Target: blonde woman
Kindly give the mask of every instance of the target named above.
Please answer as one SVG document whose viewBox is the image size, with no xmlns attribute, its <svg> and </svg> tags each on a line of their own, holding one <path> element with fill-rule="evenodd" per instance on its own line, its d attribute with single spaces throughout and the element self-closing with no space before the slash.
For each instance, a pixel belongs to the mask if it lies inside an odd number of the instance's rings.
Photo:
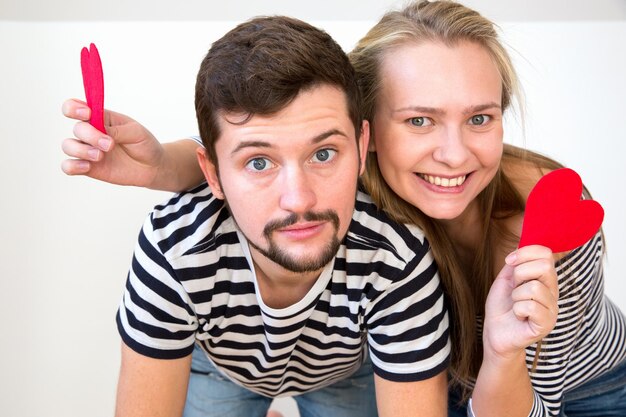
<svg viewBox="0 0 626 417">
<path fill-rule="evenodd" d="M 493 23 L 467 7 L 448 1 L 430 2 L 420 1 L 384 16 L 364 37 L 350 55 L 365 98 L 365 118 L 370 120 L 372 136 L 364 183 L 373 200 L 396 221 L 414 223 L 423 228 L 433 248 L 450 303 L 452 315 L 451 415 L 464 414 L 466 398 L 471 395 L 473 412 L 478 416 L 529 415 L 605 416 L 626 414 L 626 327 L 623 314 L 604 296 L 602 268 L 603 240 L 600 232 L 584 246 L 569 253 L 553 254 L 558 276 L 558 289 L 548 280 L 539 279 L 519 284 L 506 276 L 505 259 L 516 256 L 526 200 L 531 188 L 543 174 L 560 167 L 558 163 L 534 153 L 503 144 L 502 117 L 518 90 L 517 78 L 509 56 L 498 39 Z"/>
<path fill-rule="evenodd" d="M 603 240 L 601 232 L 583 246 L 569 253 L 552 254 L 548 249 L 536 246 L 516 251 L 528 192 L 542 175 L 561 166 L 556 161 L 503 144 L 502 115 L 510 106 L 518 90 L 516 73 L 491 21 L 458 3 L 443 1 L 419 1 L 384 16 L 359 43 L 351 55 L 365 99 L 365 116 L 371 123 L 372 137 L 364 185 L 378 206 L 399 222 L 417 224 L 425 231 L 435 255 L 451 311 L 452 355 L 450 373 L 449 415 L 504 416 L 626 416 L 626 326 L 624 316 L 604 295 L 602 270 Z M 124 116 L 111 113 L 112 137 L 104 138 L 115 146 L 97 148 L 98 135 L 87 124 L 77 124 L 76 138 L 64 141 L 64 151 L 76 159 L 63 162 L 66 174 L 81 174 L 112 182 L 179 191 L 200 181 L 199 169 L 177 170 L 170 162 L 193 156 L 194 141 L 180 141 L 164 149 L 144 128 Z M 85 106 L 70 100 L 63 109 L 66 116 L 87 120 L 75 112 Z M 526 271 L 510 266 L 526 257 Z M 132 175 L 114 177 L 112 172 L 132 171 Z M 97 150 L 89 162 L 88 150 Z M 129 141 L 143 146 L 126 146 Z"/>
</svg>

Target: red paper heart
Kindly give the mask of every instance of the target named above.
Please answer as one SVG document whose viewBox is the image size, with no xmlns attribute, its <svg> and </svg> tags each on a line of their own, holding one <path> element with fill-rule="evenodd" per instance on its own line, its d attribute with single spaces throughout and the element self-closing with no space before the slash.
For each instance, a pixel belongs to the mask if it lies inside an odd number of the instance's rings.
<svg viewBox="0 0 626 417">
<path fill-rule="evenodd" d="M 563 168 L 551 172 L 543 176 L 532 190 L 527 200 L 521 237 L 519 247 L 536 244 L 548 247 L 555 253 L 571 250 L 587 242 L 599 229 L 603 220 L 604 211 L 600 204 L 592 200 L 581 200 L 582 192 L 582 182 L 580 177 L 574 170 Z"/>
<path fill-rule="evenodd" d="M 81 51 L 81 66 L 84 86 L 87 103 L 91 110 L 91 114 L 90 123 L 99 130 L 106 134 L 104 123 L 104 87 L 102 66 L 100 57 L 97 49 L 95 45 L 91 42 L 89 51 L 85 46 Z"/>
</svg>

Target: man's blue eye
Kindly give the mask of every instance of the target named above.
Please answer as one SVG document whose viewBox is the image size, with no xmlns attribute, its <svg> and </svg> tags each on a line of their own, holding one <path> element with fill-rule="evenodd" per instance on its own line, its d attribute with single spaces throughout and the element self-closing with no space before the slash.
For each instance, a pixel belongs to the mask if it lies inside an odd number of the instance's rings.
<svg viewBox="0 0 626 417">
<path fill-rule="evenodd" d="M 326 162 L 330 160 L 335 156 L 336 152 L 335 150 L 329 149 L 323 149 L 316 152 L 314 157 L 313 159 L 317 162 Z"/>
<path fill-rule="evenodd" d="M 470 122 L 470 124 L 479 126 L 484 124 L 488 122 L 491 118 L 487 115 L 479 114 L 480 115 L 475 115 L 471 117 Z"/>
<path fill-rule="evenodd" d="M 254 171 L 263 171 L 268 169 L 271 167 L 271 163 L 265 158 L 254 158 L 248 162 L 246 166 L 250 169 Z"/>
<path fill-rule="evenodd" d="M 409 119 L 408 118 L 408 122 L 413 126 L 416 127 L 424 127 L 433 125 L 433 120 L 428 117 L 422 116 L 418 116 L 420 117 L 413 117 Z"/>
</svg>

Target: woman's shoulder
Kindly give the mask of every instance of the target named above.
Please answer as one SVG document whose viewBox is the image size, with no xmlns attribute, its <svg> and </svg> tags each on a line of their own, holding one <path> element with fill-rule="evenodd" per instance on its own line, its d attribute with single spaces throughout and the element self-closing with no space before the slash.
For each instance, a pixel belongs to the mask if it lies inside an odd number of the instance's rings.
<svg viewBox="0 0 626 417">
<path fill-rule="evenodd" d="M 542 176 L 552 171 L 563 167 L 563 165 L 551 158 L 534 151 L 529 150 L 514 146 L 509 144 L 505 144 L 502 160 L 502 169 L 505 174 L 519 193 L 523 196 L 525 202 L 532 189 Z"/>
<path fill-rule="evenodd" d="M 525 203 L 532 189 L 544 175 L 554 170 L 551 168 L 541 166 L 532 161 L 518 158 L 503 158 L 502 163 L 502 170 L 518 193 L 523 197 Z"/>
</svg>

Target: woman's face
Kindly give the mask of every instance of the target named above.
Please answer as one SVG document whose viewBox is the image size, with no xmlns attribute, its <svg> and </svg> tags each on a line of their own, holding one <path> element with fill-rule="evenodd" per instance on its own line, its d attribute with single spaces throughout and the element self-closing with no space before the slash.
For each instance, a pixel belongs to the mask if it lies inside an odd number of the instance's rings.
<svg viewBox="0 0 626 417">
<path fill-rule="evenodd" d="M 426 42 L 421 44 L 408 44 L 387 53 L 381 65 L 381 87 L 374 118 L 374 139 L 369 150 L 375 150 L 384 179 L 397 194 L 429 216 L 438 219 L 454 219 L 461 215 L 493 178 L 500 163 L 503 147 L 502 111 L 501 106 L 502 84 L 498 69 L 485 49 L 475 43 L 463 42 L 451 47 L 438 42 Z"/>
</svg>

